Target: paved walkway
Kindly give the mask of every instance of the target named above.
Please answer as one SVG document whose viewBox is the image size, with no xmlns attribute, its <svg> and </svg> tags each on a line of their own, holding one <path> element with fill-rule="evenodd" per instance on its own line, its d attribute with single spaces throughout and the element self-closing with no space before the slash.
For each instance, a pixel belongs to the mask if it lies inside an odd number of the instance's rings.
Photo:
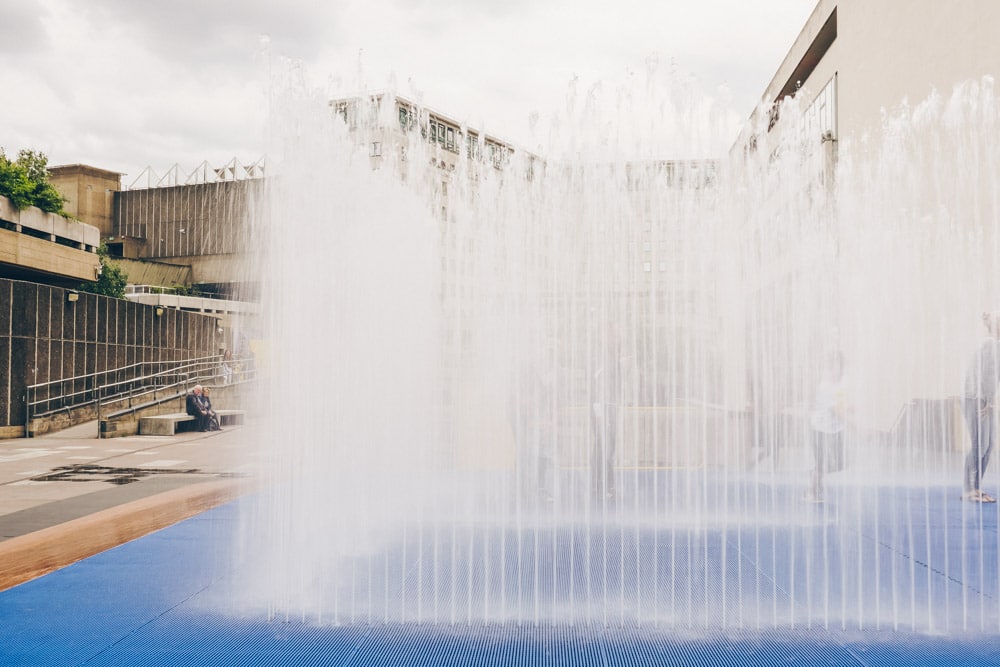
<svg viewBox="0 0 1000 667">
<path fill-rule="evenodd" d="M 98 439 L 95 421 L 39 438 L 0 441 L 0 591 L 40 577 L 87 558 L 172 525 L 231 500 L 255 488 L 258 457 L 247 443 L 245 427 L 230 427 L 218 432 Z"/>
<path fill-rule="evenodd" d="M 0 441 L 0 542 L 179 488 L 224 479 L 253 477 L 257 469 L 257 456 L 246 442 L 246 426 L 228 427 L 221 431 L 205 433 L 181 433 L 174 436 L 136 436 L 106 439 L 97 439 L 97 422 L 91 422 L 41 437 Z"/>
</svg>

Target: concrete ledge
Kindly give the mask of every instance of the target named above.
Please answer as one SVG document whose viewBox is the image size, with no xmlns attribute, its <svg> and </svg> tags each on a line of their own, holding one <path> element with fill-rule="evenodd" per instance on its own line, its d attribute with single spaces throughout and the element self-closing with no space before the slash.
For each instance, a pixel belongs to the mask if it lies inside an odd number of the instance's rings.
<svg viewBox="0 0 1000 667">
<path fill-rule="evenodd" d="M 0 196 L 0 219 L 6 220 L 20 226 L 48 236 L 50 241 L 54 241 L 57 237 L 74 243 L 84 249 L 95 250 L 100 244 L 100 231 L 97 227 L 74 220 L 70 220 L 56 214 L 47 213 L 33 206 L 29 206 L 19 211 L 15 209 L 10 200 Z"/>
<path fill-rule="evenodd" d="M 10 199 L 6 197 L 0 196 L 0 220 L 10 222 L 16 225 L 20 225 L 20 213 L 13 205 Z"/>
<path fill-rule="evenodd" d="M 215 411 L 219 419 L 220 425 L 240 425 L 244 424 L 245 416 L 245 411 L 237 409 L 221 409 Z"/>
<path fill-rule="evenodd" d="M 255 490 L 256 483 L 249 480 L 222 480 L 214 482 L 197 483 L 113 508 L 48 528 L 0 542 L 0 591 L 48 574 L 63 567 L 184 520 Z"/>
<path fill-rule="evenodd" d="M 171 413 L 159 415 L 143 417 L 139 418 L 139 435 L 175 435 L 178 424 L 184 422 L 191 422 L 195 421 L 195 417 L 186 413 Z"/>
<path fill-rule="evenodd" d="M 6 440 L 11 439 L 24 438 L 25 430 L 24 426 L 15 425 L 13 426 L 0 426 L 0 439 Z"/>
<path fill-rule="evenodd" d="M 0 229 L 0 262 L 77 281 L 95 281 L 100 263 L 98 255 L 93 252 L 63 245 L 6 229 Z"/>
</svg>

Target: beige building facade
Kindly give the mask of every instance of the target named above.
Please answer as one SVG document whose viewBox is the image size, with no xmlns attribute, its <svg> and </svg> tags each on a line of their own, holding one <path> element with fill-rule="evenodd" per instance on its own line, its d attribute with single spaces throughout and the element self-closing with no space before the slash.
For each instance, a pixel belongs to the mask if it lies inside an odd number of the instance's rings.
<svg viewBox="0 0 1000 667">
<path fill-rule="evenodd" d="M 994 77 L 1000 74 L 1000 44 L 994 34 L 1000 22 L 1000 3 L 990 0 L 819 0 L 761 97 L 760 103 L 729 153 L 735 166 L 766 172 L 755 185 L 775 194 L 760 196 L 760 212 L 750 210 L 747 224 L 756 227 L 762 269 L 747 286 L 748 320 L 750 399 L 756 411 L 797 409 L 810 401 L 816 353 L 839 347 L 850 360 L 857 385 L 858 420 L 912 445 L 959 447 L 965 439 L 953 406 L 961 391 L 966 358 L 981 333 L 977 309 L 997 301 L 1000 271 L 991 253 L 1000 220 L 994 161 L 983 157 L 996 146 L 980 122 L 996 112 L 991 92 Z M 777 418 L 765 428 L 781 435 L 783 427 Z M 907 424 L 921 424 L 917 435 Z M 798 158 L 805 174 L 795 173 Z"/>
<path fill-rule="evenodd" d="M 1000 41 L 996 37 L 996 28 L 1000 23 L 1000 3 L 989 0 L 820 0 L 771 80 L 734 149 L 746 149 L 754 143 L 754 134 L 782 130 L 775 106 L 797 92 L 803 113 L 816 115 L 816 140 L 859 141 L 880 131 L 883 114 L 906 104 L 914 105 L 936 92 L 946 97 L 958 83 L 1000 73 Z"/>
<path fill-rule="evenodd" d="M 46 212 L 30 206 L 18 211 L 9 199 L 0 196 L 0 277 L 34 281 L 63 286 L 75 286 L 82 282 L 96 280 L 101 269 L 97 251 L 100 241 L 100 232 L 95 226 Z"/>
<path fill-rule="evenodd" d="M 87 165 L 75 164 L 51 167 L 49 171 L 50 182 L 65 199 L 64 209 L 71 217 L 98 228 L 103 239 L 111 235 L 113 226 L 113 216 L 115 195 L 121 190 L 121 174 Z"/>
</svg>

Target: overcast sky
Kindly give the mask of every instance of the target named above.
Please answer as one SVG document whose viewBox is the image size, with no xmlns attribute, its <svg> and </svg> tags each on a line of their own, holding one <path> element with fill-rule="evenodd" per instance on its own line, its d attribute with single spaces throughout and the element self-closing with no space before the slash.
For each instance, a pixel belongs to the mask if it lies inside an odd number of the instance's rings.
<svg viewBox="0 0 1000 667">
<path fill-rule="evenodd" d="M 0 144 L 11 156 L 24 147 L 45 152 L 51 165 L 82 163 L 125 173 L 125 186 L 147 166 L 161 173 L 176 163 L 190 171 L 205 160 L 218 166 L 234 158 L 250 164 L 264 153 L 266 63 L 280 57 L 300 61 L 311 78 L 334 88 L 361 80 L 376 88 L 394 82 L 400 92 L 420 95 L 423 103 L 520 145 L 531 142 L 528 117 L 558 107 L 573 77 L 588 83 L 619 81 L 653 57 L 693 75 L 705 90 L 728 98 L 741 117 L 748 116 L 816 3 L 812 0 L 469 0 L 0 0 Z"/>
</svg>

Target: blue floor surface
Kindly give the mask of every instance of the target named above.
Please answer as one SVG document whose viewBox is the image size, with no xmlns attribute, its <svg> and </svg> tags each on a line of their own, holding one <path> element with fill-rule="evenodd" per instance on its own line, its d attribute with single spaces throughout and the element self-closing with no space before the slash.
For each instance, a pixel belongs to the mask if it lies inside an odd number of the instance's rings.
<svg viewBox="0 0 1000 667">
<path fill-rule="evenodd" d="M 0 594 L 0 665 L 575 665 L 1000 665 L 1000 627 L 996 507 L 971 509 L 928 490 L 874 489 L 863 501 L 878 511 L 859 513 L 857 518 L 792 530 L 779 527 L 738 538 L 700 530 L 684 550 L 712 570 L 738 547 L 738 556 L 765 575 L 766 586 L 733 592 L 704 585 L 705 596 L 774 594 L 758 615 L 750 605 L 738 623 L 701 623 L 702 607 L 687 609 L 691 622 L 655 628 L 626 618 L 622 622 L 565 624 L 501 622 L 487 623 L 406 622 L 337 624 L 272 619 L 238 610 L 218 611 L 232 580 L 232 548 L 240 505 L 234 502 Z M 885 604 L 877 625 L 822 628 L 823 623 L 774 624 L 775 608 L 812 594 L 809 582 L 822 582 L 823 608 L 838 608 L 849 593 L 849 605 Z M 908 627 L 907 609 L 932 609 L 940 630 Z M 641 569 L 644 538 L 613 531 L 607 534 L 619 554 L 631 540 Z M 550 558 L 566 558 L 561 546 L 573 533 L 560 527 L 545 537 L 553 546 Z M 857 563 L 837 564 L 837 554 L 859 554 Z M 834 548 L 846 533 L 860 548 Z M 903 521 L 877 520 L 882 513 L 905 517 Z M 821 574 L 815 563 L 834 564 Z M 660 595 L 677 592 L 666 584 Z M 865 576 L 882 568 L 883 577 Z"/>
</svg>

